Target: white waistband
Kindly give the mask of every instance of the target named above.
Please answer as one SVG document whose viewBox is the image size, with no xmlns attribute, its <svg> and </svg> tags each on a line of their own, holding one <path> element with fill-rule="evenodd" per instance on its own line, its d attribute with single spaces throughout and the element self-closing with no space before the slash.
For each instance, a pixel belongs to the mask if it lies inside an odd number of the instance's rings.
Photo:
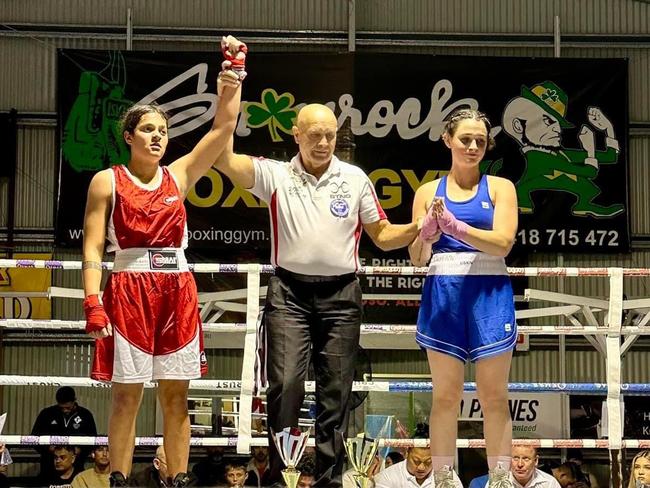
<svg viewBox="0 0 650 488">
<path fill-rule="evenodd" d="M 428 275 L 507 275 L 507 269 L 503 257 L 494 256 L 480 252 L 452 252 L 448 253 L 436 253 L 432 255 L 429 267 Z"/>
<path fill-rule="evenodd" d="M 113 271 L 136 271 L 173 273 L 189 271 L 183 248 L 131 248 L 122 250 L 116 250 Z"/>
</svg>

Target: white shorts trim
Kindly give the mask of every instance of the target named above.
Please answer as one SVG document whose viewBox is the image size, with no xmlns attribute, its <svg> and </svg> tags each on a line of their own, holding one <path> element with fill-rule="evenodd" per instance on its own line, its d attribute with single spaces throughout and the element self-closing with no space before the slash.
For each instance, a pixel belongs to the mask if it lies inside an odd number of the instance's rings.
<svg viewBox="0 0 650 488">
<path fill-rule="evenodd" d="M 114 338 L 115 342 L 112 381 L 120 383 L 143 383 L 148 381 L 165 379 L 174 380 L 189 380 L 201 378 L 201 356 L 199 336 L 199 328 L 197 328 L 196 334 L 190 343 L 175 352 L 163 355 L 152 355 L 138 348 L 126 340 L 118 331 L 114 329 Z"/>
<path fill-rule="evenodd" d="M 448 253 L 434 253 L 431 258 L 429 266 L 428 275 L 506 275 L 508 274 L 504 259 L 502 257 L 494 256 L 481 252 L 450 252 Z"/>
</svg>

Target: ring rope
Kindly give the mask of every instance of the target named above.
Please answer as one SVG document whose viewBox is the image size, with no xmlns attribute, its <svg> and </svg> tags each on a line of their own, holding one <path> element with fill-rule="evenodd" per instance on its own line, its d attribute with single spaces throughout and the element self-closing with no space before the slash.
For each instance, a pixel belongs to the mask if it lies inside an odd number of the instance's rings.
<svg viewBox="0 0 650 488">
<path fill-rule="evenodd" d="M 56 320 L 11 319 L 0 319 L 0 328 L 11 330 L 73 330 L 84 331 L 86 321 Z M 579 326 L 556 324 L 557 325 L 517 326 L 517 332 L 528 335 L 606 335 L 612 332 L 608 326 Z M 404 324 L 361 324 L 361 334 L 414 334 L 417 326 Z M 247 323 L 222 323 L 214 322 L 203 324 L 203 332 L 230 333 L 242 333 L 246 332 Z M 620 335 L 650 335 L 650 326 L 622 326 Z"/>
<path fill-rule="evenodd" d="M 611 270 L 618 268 L 595 267 L 508 267 L 508 273 L 512 276 L 573 276 L 577 277 L 588 276 L 611 276 Z M 247 273 L 256 267 L 262 274 L 270 274 L 274 272 L 274 266 L 267 264 L 231 264 L 209 263 L 188 263 L 189 270 L 199 273 Z M 81 270 L 81 261 L 76 261 L 9 259 L 0 259 L 0 268 L 24 268 L 66 270 Z M 362 266 L 357 270 L 357 274 L 402 275 L 426 275 L 429 267 L 416 267 Z M 622 268 L 623 276 L 630 276 L 645 277 L 650 276 L 650 268 Z M 111 270 L 113 266 L 113 262 L 102 262 L 102 269 Z"/>
<path fill-rule="evenodd" d="M 79 446 L 94 445 L 108 445 L 108 438 L 104 436 L 46 436 L 24 435 L 0 435 L 0 442 L 9 445 L 75 445 Z M 606 439 L 513 439 L 513 445 L 526 446 L 541 448 L 589 448 L 606 449 L 610 448 L 610 441 Z M 237 445 L 238 437 L 192 437 L 189 444 L 196 447 L 215 446 L 233 447 Z M 413 447 L 429 447 L 429 439 L 378 439 L 380 447 L 406 448 Z M 456 447 L 462 449 L 485 448 L 485 441 L 481 439 L 456 439 Z M 650 439 L 624 439 L 621 447 L 632 449 L 650 449 Z M 135 439 L 135 446 L 161 446 L 164 438 L 156 436 L 140 436 Z M 268 437 L 251 437 L 251 446 L 268 446 Z M 308 439 L 308 445 L 315 446 L 314 437 Z"/>
<path fill-rule="evenodd" d="M 0 386 L 60 386 L 110 388 L 111 383 L 81 377 L 0 375 Z M 553 392 L 583 394 L 608 394 L 608 383 L 535 383 L 513 382 L 508 384 L 508 392 Z M 432 383 L 428 381 L 354 381 L 353 386 L 353 391 L 373 392 L 432 392 Z M 231 392 L 240 391 L 242 387 L 242 380 L 190 380 L 190 389 Z M 624 383 L 619 386 L 623 394 L 650 394 L 650 384 L 640 383 Z M 464 391 L 472 392 L 477 390 L 475 382 L 464 382 Z M 315 392 L 315 384 L 312 380 L 305 382 L 306 392 Z M 153 388 L 157 386 L 156 382 L 151 381 L 144 383 L 145 388 Z"/>
</svg>

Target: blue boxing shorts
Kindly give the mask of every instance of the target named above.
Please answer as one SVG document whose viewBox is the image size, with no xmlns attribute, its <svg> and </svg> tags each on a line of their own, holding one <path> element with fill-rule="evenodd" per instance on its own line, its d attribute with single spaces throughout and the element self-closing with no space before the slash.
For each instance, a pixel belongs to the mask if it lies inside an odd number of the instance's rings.
<svg viewBox="0 0 650 488">
<path fill-rule="evenodd" d="M 464 362 L 468 359 L 473 362 L 483 358 L 498 355 L 513 349 L 517 339 L 517 329 L 515 320 L 514 297 L 511 284 L 503 258 L 479 252 L 451 252 L 434 254 L 431 259 L 428 275 L 424 283 L 417 324 L 416 342 L 422 347 L 450 355 Z"/>
</svg>

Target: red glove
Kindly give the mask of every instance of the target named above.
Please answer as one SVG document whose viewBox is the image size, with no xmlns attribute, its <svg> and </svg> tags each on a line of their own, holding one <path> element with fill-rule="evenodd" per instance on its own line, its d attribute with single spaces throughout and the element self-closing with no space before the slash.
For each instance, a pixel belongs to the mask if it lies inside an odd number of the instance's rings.
<svg viewBox="0 0 650 488">
<path fill-rule="evenodd" d="M 222 70 L 226 70 L 230 69 L 238 74 L 240 81 L 246 77 L 245 65 L 247 50 L 247 46 L 232 36 L 222 37 L 221 44 L 222 52 L 225 60 L 222 64 Z M 236 51 L 232 52 L 230 47 L 235 47 Z"/>
<path fill-rule="evenodd" d="M 95 294 L 87 296 L 83 303 L 86 319 L 86 325 L 85 329 L 86 333 L 90 333 L 102 331 L 104 329 L 111 323 L 105 311 L 103 306 L 99 300 L 99 295 Z"/>
</svg>

